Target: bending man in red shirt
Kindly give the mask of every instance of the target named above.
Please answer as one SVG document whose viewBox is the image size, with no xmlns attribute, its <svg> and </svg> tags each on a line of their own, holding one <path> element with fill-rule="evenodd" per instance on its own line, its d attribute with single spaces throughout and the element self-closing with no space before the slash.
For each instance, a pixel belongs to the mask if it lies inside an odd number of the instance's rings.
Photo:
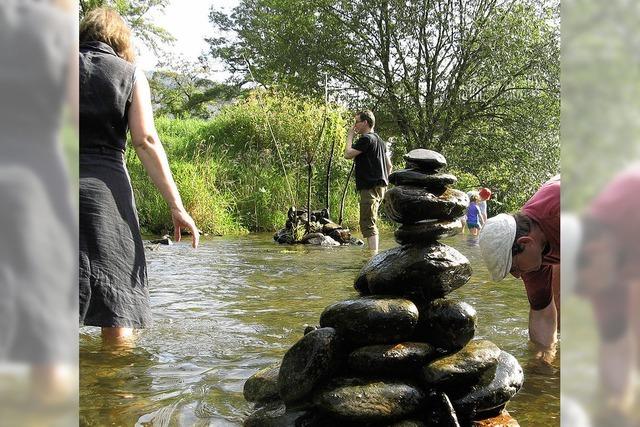
<svg viewBox="0 0 640 427">
<path fill-rule="evenodd" d="M 531 340 L 538 348 L 537 356 L 548 362 L 552 361 L 555 356 L 555 347 L 559 322 L 560 248 L 560 177 L 556 176 L 544 184 L 522 208 L 520 212 L 513 215 L 501 214 L 489 219 L 481 231 L 479 239 L 479 244 L 482 257 L 494 281 L 500 281 L 510 273 L 517 278 L 522 278 L 530 304 L 529 323 L 529 335 Z"/>
</svg>

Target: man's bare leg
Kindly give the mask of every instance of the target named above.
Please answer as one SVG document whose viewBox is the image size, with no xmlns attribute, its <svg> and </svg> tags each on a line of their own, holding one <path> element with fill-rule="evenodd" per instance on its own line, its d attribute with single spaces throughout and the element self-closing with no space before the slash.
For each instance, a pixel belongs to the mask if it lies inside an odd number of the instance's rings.
<svg viewBox="0 0 640 427">
<path fill-rule="evenodd" d="M 124 344 L 130 342 L 133 336 L 133 328 L 117 327 L 102 327 L 101 331 L 103 342 L 109 344 Z"/>
<path fill-rule="evenodd" d="M 374 252 L 378 253 L 379 241 L 379 237 L 377 234 L 367 238 L 368 246 L 368 248 Z"/>
</svg>

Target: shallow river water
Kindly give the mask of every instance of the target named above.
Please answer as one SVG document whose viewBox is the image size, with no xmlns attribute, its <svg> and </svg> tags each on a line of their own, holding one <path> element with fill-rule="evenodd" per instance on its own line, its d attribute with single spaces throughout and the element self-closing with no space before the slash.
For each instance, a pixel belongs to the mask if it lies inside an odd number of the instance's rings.
<svg viewBox="0 0 640 427">
<path fill-rule="evenodd" d="M 286 350 L 301 337 L 305 324 L 316 325 L 323 308 L 336 301 L 356 296 L 352 286 L 354 277 L 367 260 L 368 253 L 359 247 L 322 248 L 305 246 L 279 246 L 272 241 L 270 234 L 255 234 L 244 237 L 212 238 L 204 241 L 196 252 L 185 242 L 147 253 L 152 308 L 155 322 L 152 328 L 139 332 L 133 349 L 103 348 L 97 328 L 82 327 L 80 334 L 80 425 L 147 426 L 238 426 L 251 411 L 251 405 L 244 401 L 242 391 L 244 381 L 259 369 L 280 361 Z M 473 237 L 460 235 L 443 241 L 459 250 L 470 259 L 474 272 L 468 284 L 452 293 L 449 297 L 469 302 L 478 312 L 478 327 L 476 338 L 488 338 L 518 359 L 525 370 L 525 385 L 507 408 L 522 426 L 559 426 L 560 360 L 547 367 L 535 361 L 527 339 L 528 306 L 522 283 L 512 278 L 493 285 L 479 257 L 479 252 Z M 382 250 L 396 245 L 391 234 L 383 234 Z"/>
</svg>

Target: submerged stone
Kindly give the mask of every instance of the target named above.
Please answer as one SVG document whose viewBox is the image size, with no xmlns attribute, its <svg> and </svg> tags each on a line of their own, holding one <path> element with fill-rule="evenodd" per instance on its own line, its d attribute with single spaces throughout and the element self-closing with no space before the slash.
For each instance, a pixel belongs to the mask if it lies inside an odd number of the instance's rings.
<svg viewBox="0 0 640 427">
<path fill-rule="evenodd" d="M 404 342 L 396 344 L 367 346 L 356 349 L 349 355 L 348 362 L 349 368 L 360 373 L 376 375 L 393 375 L 414 374 L 420 371 L 423 366 L 436 358 L 442 356 L 432 346 L 426 343 L 414 342 Z"/>
<path fill-rule="evenodd" d="M 449 174 L 429 174 L 413 169 L 402 169 L 392 172 L 389 176 L 389 182 L 397 186 L 402 185 L 423 187 L 435 194 L 439 194 L 443 193 L 447 186 L 455 184 L 457 182 L 457 178 L 453 175 Z"/>
<path fill-rule="evenodd" d="M 277 399 L 279 399 L 279 396 L 277 383 L 280 365 L 279 364 L 262 369 L 257 372 L 246 381 L 243 388 L 243 394 L 246 401 L 255 402 L 261 403 Z"/>
<path fill-rule="evenodd" d="M 307 239 L 305 243 L 312 245 L 321 246 L 340 246 L 340 243 L 335 240 L 331 237 L 326 235 L 320 235 L 322 236 L 318 236 Z"/>
<path fill-rule="evenodd" d="M 470 279 L 472 271 L 468 259 L 454 248 L 438 243 L 434 243 L 425 246 L 416 244 L 399 246 L 375 255 L 362 269 L 354 284 L 355 288 L 365 294 L 412 295 L 428 300 L 440 298 L 463 285 Z"/>
<path fill-rule="evenodd" d="M 342 229 L 337 229 L 330 232 L 329 235 L 332 238 L 336 241 L 342 244 L 348 244 L 352 241 L 351 240 L 352 237 L 350 231 L 348 229 L 344 229 L 340 228 Z"/>
<path fill-rule="evenodd" d="M 427 220 L 411 224 L 402 224 L 394 233 L 395 241 L 402 245 L 404 244 L 419 243 L 426 244 L 444 238 L 456 235 L 462 231 L 462 223 L 460 220 L 448 221 Z"/>
<path fill-rule="evenodd" d="M 378 344 L 385 344 L 404 341 L 412 335 L 418 320 L 418 310 L 414 303 L 408 300 L 399 298 L 391 298 L 380 296 L 372 296 L 342 301 L 329 305 L 320 316 L 320 326 L 334 328 L 346 342 L 355 346 L 360 346 Z"/>
<path fill-rule="evenodd" d="M 465 302 L 460 302 L 452 300 L 437 299 L 424 306 L 419 306 L 420 316 L 416 332 L 415 339 L 419 341 L 426 341 L 437 349 L 447 353 L 455 352 L 463 348 L 473 337 L 475 333 L 477 316 L 474 308 Z"/>
<path fill-rule="evenodd" d="M 244 427 L 286 427 L 319 426 L 323 425 L 320 415 L 310 410 L 304 409 L 294 410 L 288 409 L 282 401 L 277 401 L 266 405 L 258 409 L 249 416 L 243 423 Z"/>
<path fill-rule="evenodd" d="M 441 154 L 435 151 L 420 148 L 412 150 L 405 154 L 404 157 L 408 167 L 417 167 L 424 171 L 433 171 L 441 168 L 447 165 L 445 157 Z"/>
<path fill-rule="evenodd" d="M 520 427 L 519 423 L 505 410 L 503 410 L 497 415 L 493 417 L 482 420 L 474 421 L 473 420 L 472 427 Z"/>
<path fill-rule="evenodd" d="M 280 369 L 277 383 L 280 396 L 286 403 L 298 401 L 303 398 L 311 392 L 315 386 L 326 380 L 337 370 L 339 363 L 338 337 L 336 331 L 331 328 L 320 328 L 306 334 L 288 350 L 283 359 Z"/>
<path fill-rule="evenodd" d="M 471 342 L 457 353 L 435 361 L 424 367 L 423 372 L 425 384 L 445 393 L 454 400 L 468 393 L 474 385 L 478 384 L 486 373 L 495 371 L 501 351 L 496 345 L 487 340 L 476 340 Z"/>
<path fill-rule="evenodd" d="M 398 186 L 392 188 L 385 193 L 384 202 L 384 209 L 388 217 L 395 222 L 404 223 L 415 223 L 423 220 L 436 219 L 440 220 L 453 221 L 463 216 L 468 205 L 469 201 L 467 194 L 461 191 L 454 189 L 448 189 L 440 195 L 435 195 L 424 188 L 403 186 Z"/>
<path fill-rule="evenodd" d="M 391 381 L 385 382 L 373 380 L 353 379 L 338 379 L 315 393 L 313 401 L 320 408 L 335 417 L 349 421 L 374 422 L 392 421 L 407 417 L 419 410 L 424 401 L 425 395 L 423 391 L 412 385 L 399 381 Z"/>
<path fill-rule="evenodd" d="M 457 412 L 463 415 L 468 419 L 486 418 L 482 414 L 491 414 L 491 410 L 496 408 L 500 409 L 521 389 L 524 379 L 523 371 L 517 360 L 513 356 L 502 350 L 498 359 L 498 363 L 494 375 L 490 376 L 488 381 L 484 381 L 473 387 L 471 391 L 462 397 L 455 400 L 453 404 Z"/>
<path fill-rule="evenodd" d="M 428 422 L 428 426 L 449 427 L 460 427 L 460 425 L 455 411 L 447 395 L 439 391 L 431 390 L 428 394 L 425 406 L 425 418 Z"/>
</svg>

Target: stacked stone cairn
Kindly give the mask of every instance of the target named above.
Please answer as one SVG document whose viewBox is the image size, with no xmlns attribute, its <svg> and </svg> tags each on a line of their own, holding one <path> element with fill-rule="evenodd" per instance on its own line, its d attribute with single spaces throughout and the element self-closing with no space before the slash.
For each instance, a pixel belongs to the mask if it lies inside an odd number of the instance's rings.
<svg viewBox="0 0 640 427">
<path fill-rule="evenodd" d="M 469 203 L 466 194 L 450 187 L 458 181 L 454 176 L 439 172 L 446 164 L 445 157 L 433 151 L 418 149 L 405 154 L 407 168 L 390 174 L 390 182 L 395 185 L 385 194 L 384 209 L 391 219 L 402 224 L 394 234 L 399 246 L 375 255 L 361 270 L 354 285 L 360 297 L 331 304 L 321 313 L 319 327 L 308 326 L 303 337 L 287 351 L 281 363 L 258 372 L 245 382 L 244 395 L 247 400 L 256 403 L 257 409 L 245 420 L 245 426 L 425 426 L 519 426 L 503 408 L 521 387 L 524 379 L 522 368 L 514 357 L 487 340 L 473 339 L 476 328 L 476 312 L 469 304 L 444 297 L 467 282 L 472 272 L 468 259 L 451 247 L 437 240 L 458 233 L 462 226 L 460 219 Z"/>
<path fill-rule="evenodd" d="M 312 211 L 311 215 L 308 215 L 306 209 L 298 209 L 291 207 L 288 211 L 285 226 L 276 232 L 273 237 L 275 241 L 281 244 L 306 244 L 324 246 L 357 245 L 364 245 L 364 242 L 352 236 L 349 229 L 335 223 L 330 219 L 327 209 L 323 209 L 319 211 Z"/>
</svg>

